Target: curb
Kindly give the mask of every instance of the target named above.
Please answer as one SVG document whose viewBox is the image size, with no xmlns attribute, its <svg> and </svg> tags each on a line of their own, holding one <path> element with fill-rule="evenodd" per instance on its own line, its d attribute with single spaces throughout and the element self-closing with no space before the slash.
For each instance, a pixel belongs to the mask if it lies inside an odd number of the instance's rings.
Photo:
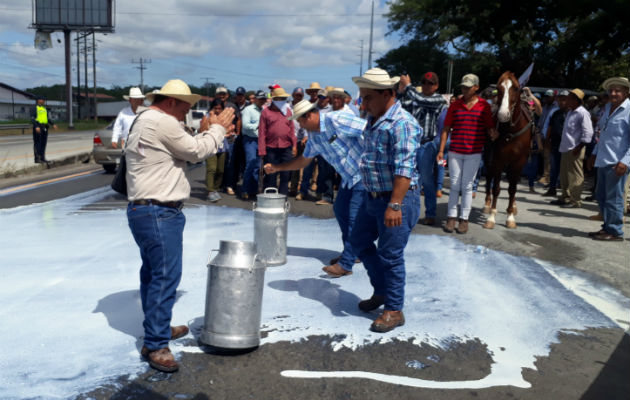
<svg viewBox="0 0 630 400">
<path fill-rule="evenodd" d="M 58 167 L 66 165 L 81 163 L 88 163 L 92 156 L 92 152 L 86 152 L 65 157 L 61 159 L 51 160 L 48 163 L 48 165 L 44 164 L 37 164 L 29 167 L 14 171 L 1 173 L 0 176 L 2 178 L 12 178 L 31 173 L 35 172 L 44 171 Z"/>
</svg>

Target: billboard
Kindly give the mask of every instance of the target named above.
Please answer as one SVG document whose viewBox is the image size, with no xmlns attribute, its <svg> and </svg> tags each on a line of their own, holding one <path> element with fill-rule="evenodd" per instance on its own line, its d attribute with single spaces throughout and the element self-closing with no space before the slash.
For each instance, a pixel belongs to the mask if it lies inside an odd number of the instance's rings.
<svg viewBox="0 0 630 400">
<path fill-rule="evenodd" d="M 114 0 L 33 0 L 34 5 L 33 28 L 43 31 L 74 30 L 75 31 L 80 30 L 102 32 L 114 32 Z"/>
</svg>

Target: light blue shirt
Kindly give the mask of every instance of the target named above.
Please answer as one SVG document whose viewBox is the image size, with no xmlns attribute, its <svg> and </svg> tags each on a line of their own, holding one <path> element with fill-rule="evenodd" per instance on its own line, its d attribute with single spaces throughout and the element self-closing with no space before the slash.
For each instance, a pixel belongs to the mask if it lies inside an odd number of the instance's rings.
<svg viewBox="0 0 630 400">
<path fill-rule="evenodd" d="M 595 167 L 603 167 L 611 165 L 616 165 L 619 161 L 630 167 L 630 100 L 626 99 L 610 114 L 611 103 L 606 104 L 604 111 L 598 123 L 598 127 L 600 131 L 600 136 L 599 141 L 593 152 L 596 156 Z"/>
<path fill-rule="evenodd" d="M 577 109 L 573 110 L 568 113 L 564 123 L 562 136 L 559 151 L 564 153 L 574 149 L 581 143 L 589 144 L 593 135 L 593 127 L 590 114 L 581 104 Z"/>
<path fill-rule="evenodd" d="M 243 109 L 241 114 L 242 122 L 242 134 L 246 135 L 250 137 L 257 138 L 258 136 L 258 128 L 262 109 L 258 107 L 254 104 L 251 104 Z"/>
<path fill-rule="evenodd" d="M 550 121 L 552 116 L 559 108 L 556 102 L 555 102 L 548 106 L 544 109 L 539 122 L 539 125 L 542 137 L 545 138 L 547 137 L 547 133 Z"/>
<path fill-rule="evenodd" d="M 340 174 L 342 187 L 351 188 L 361 181 L 359 166 L 364 148 L 363 139 L 363 134 L 367 121 L 356 116 L 352 112 L 342 111 L 320 113 L 320 131 L 311 133 L 302 156 L 310 158 L 320 155 Z"/>
</svg>

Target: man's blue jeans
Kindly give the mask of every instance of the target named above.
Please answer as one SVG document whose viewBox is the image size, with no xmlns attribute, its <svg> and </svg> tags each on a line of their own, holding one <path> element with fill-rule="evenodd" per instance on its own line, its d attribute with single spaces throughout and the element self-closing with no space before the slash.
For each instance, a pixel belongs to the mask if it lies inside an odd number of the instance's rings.
<svg viewBox="0 0 630 400">
<path fill-rule="evenodd" d="M 243 177 L 243 183 L 242 192 L 251 195 L 257 194 L 258 190 L 258 178 L 260 166 L 260 158 L 258 155 L 258 138 L 251 137 L 243 134 L 243 144 L 245 153 L 246 165 Z"/>
<path fill-rule="evenodd" d="M 416 154 L 417 159 L 418 171 L 420 176 L 423 192 L 424 190 L 425 217 L 430 218 L 436 218 L 436 204 L 437 200 L 436 193 L 436 175 L 435 171 L 436 163 L 436 158 L 438 150 L 435 141 L 430 141 L 420 146 Z"/>
<path fill-rule="evenodd" d="M 342 240 L 344 248 L 338 263 L 345 271 L 352 271 L 357 256 L 350 242 L 350 236 L 354 227 L 358 211 L 364 202 L 367 195 L 367 193 L 361 182 L 350 188 L 340 187 L 333 206 L 334 213 L 342 233 Z"/>
<path fill-rule="evenodd" d="M 290 175 L 290 171 L 283 171 L 265 175 L 264 180 L 263 178 L 264 189 L 271 187 L 276 188 L 280 194 L 288 195 L 288 187 Z M 267 153 L 263 158 L 265 165 L 266 163 L 277 164 L 281 164 L 289 161 L 293 159 L 292 151 L 292 147 L 282 148 L 271 148 L 267 147 L 266 151 Z M 278 185 L 277 181 L 277 176 L 281 177 Z"/>
<path fill-rule="evenodd" d="M 143 324 L 145 333 L 144 344 L 149 350 L 155 350 L 167 347 L 171 336 L 171 324 L 172 310 L 176 297 L 176 290 L 180 282 L 182 271 L 183 231 L 185 223 L 185 216 L 179 209 L 154 205 L 134 205 L 129 203 L 127 210 L 128 224 L 135 240 L 140 250 L 142 265 L 140 271 L 140 291 L 142 306 L 145 318 Z"/>
<path fill-rule="evenodd" d="M 624 189 L 627 173 L 622 176 L 617 176 L 613 169 L 614 164 L 597 168 L 597 184 L 595 193 L 603 220 L 602 228 L 608 233 L 617 236 L 623 236 Z"/>
<path fill-rule="evenodd" d="M 403 201 L 402 210 L 402 225 L 395 227 L 389 228 L 384 225 L 384 215 L 390 198 L 381 197 L 374 198 L 368 193 L 364 202 L 357 214 L 350 241 L 353 249 L 366 267 L 375 295 L 384 296 L 385 300 L 385 309 L 395 311 L 402 310 L 404 303 L 405 272 L 404 251 L 412 229 L 416 224 L 420 214 L 419 189 L 408 191 Z M 378 239 L 378 246 L 373 242 Z"/>
</svg>

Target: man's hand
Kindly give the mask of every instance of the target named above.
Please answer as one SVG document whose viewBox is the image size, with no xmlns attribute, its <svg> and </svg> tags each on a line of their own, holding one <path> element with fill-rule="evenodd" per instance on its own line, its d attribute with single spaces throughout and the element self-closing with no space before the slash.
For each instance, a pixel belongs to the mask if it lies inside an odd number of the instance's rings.
<svg viewBox="0 0 630 400">
<path fill-rule="evenodd" d="M 268 174 L 272 174 L 278 172 L 278 171 L 274 165 L 270 163 L 266 163 L 263 168 L 265 173 Z"/>
<path fill-rule="evenodd" d="M 111 145 L 112 148 L 117 149 L 118 147 L 118 146 L 117 142 L 112 142 Z"/>
<path fill-rule="evenodd" d="M 398 86 L 398 91 L 399 93 L 403 93 L 405 90 L 407 86 L 411 84 L 411 80 L 409 75 L 407 74 L 400 76 L 400 80 Z"/>
<path fill-rule="evenodd" d="M 396 211 L 389 207 L 387 207 L 384 217 L 384 222 L 385 226 L 389 228 L 398 226 L 402 225 L 402 211 Z"/>
<path fill-rule="evenodd" d="M 306 145 L 307 141 L 308 141 L 308 137 L 304 137 L 301 142 L 303 144 L 301 145 Z"/>
<path fill-rule="evenodd" d="M 624 163 L 620 162 L 618 162 L 613 168 L 613 169 L 617 176 L 623 176 L 627 171 L 627 167 Z"/>
<path fill-rule="evenodd" d="M 58 129 L 56 124 L 52 124 L 54 125 L 52 126 L 54 130 L 57 130 Z"/>
<path fill-rule="evenodd" d="M 40 132 L 41 134 L 41 129 L 40 127 L 36 127 L 35 130 L 35 132 L 39 134 Z"/>
</svg>

